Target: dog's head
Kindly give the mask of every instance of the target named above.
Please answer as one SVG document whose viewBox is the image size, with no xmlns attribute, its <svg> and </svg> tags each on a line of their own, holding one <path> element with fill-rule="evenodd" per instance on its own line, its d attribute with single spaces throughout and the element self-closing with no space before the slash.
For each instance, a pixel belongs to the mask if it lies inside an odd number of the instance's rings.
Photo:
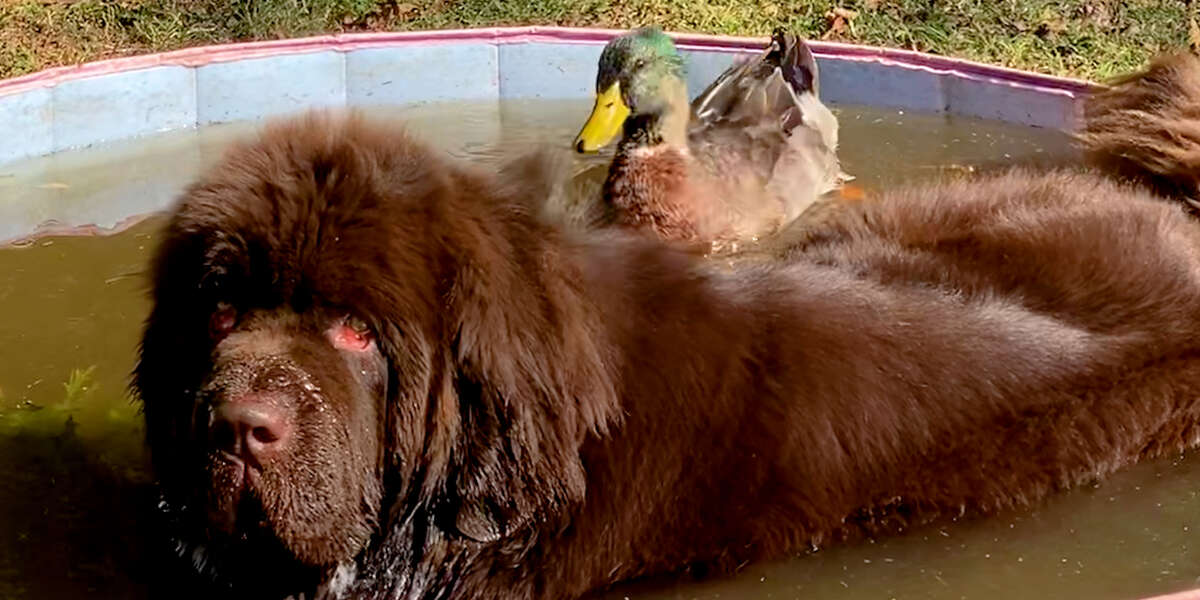
<svg viewBox="0 0 1200 600">
<path fill-rule="evenodd" d="M 448 536 L 479 542 L 499 541 L 538 519 L 559 515 L 585 493 L 579 448 L 585 436 L 608 426 L 617 410 L 599 323 L 553 231 L 530 217 L 529 204 L 496 197 L 503 187 L 486 176 L 447 164 L 396 126 L 350 117 L 316 113 L 270 126 L 257 140 L 238 146 L 186 192 L 171 217 L 153 266 L 153 309 L 147 321 L 133 384 L 144 404 L 148 441 L 165 502 L 178 517 L 181 550 L 232 582 L 267 578 L 287 567 L 326 576 L 335 566 L 353 561 L 387 538 L 391 526 L 404 519 L 421 518 Z"/>
</svg>

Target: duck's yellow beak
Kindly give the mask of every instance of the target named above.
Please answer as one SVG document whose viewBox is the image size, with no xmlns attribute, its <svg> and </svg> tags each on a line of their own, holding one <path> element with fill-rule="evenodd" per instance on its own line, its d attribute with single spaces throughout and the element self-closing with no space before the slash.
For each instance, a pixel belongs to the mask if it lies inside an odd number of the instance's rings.
<svg viewBox="0 0 1200 600">
<path fill-rule="evenodd" d="M 575 140 L 574 146 L 576 151 L 582 153 L 597 151 L 609 143 L 620 131 L 631 111 L 622 100 L 619 82 L 614 82 L 609 88 L 597 96 L 593 110 L 590 116 Z"/>
</svg>

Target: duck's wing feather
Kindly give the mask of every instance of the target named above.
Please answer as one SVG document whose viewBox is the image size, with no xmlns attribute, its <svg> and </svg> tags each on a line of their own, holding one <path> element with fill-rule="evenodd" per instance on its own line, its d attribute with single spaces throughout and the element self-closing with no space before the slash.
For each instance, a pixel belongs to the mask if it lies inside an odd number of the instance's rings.
<svg viewBox="0 0 1200 600">
<path fill-rule="evenodd" d="M 693 132 L 697 134 L 708 128 L 718 126 L 745 126 L 769 120 L 786 133 L 805 122 L 798 98 L 807 95 L 817 96 L 819 74 L 814 58 L 806 44 L 797 37 L 777 31 L 770 45 L 756 57 L 744 59 L 731 66 L 694 99 L 691 105 Z"/>
<path fill-rule="evenodd" d="M 837 158 L 838 120 L 818 98 L 819 75 L 814 57 L 804 41 L 792 35 L 776 31 L 769 46 L 757 56 L 731 66 L 693 100 L 688 142 L 697 159 L 718 175 L 743 177 L 752 174 L 778 193 L 787 219 L 795 217 L 822 195 L 837 187 L 843 175 Z"/>
</svg>

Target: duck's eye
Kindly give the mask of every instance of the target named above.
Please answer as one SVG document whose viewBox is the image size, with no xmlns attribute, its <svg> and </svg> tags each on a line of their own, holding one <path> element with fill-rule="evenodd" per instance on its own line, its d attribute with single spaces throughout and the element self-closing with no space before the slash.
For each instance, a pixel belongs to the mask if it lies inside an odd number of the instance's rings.
<svg viewBox="0 0 1200 600">
<path fill-rule="evenodd" d="M 332 344 L 338 349 L 350 351 L 364 351 L 370 348 L 375 338 L 374 333 L 369 325 L 362 319 L 353 315 L 349 315 L 337 322 L 331 329 L 329 333 Z"/>
<path fill-rule="evenodd" d="M 225 337 L 236 325 L 238 316 L 236 308 L 226 302 L 219 302 L 210 317 L 209 324 L 210 333 L 217 339 Z"/>
</svg>

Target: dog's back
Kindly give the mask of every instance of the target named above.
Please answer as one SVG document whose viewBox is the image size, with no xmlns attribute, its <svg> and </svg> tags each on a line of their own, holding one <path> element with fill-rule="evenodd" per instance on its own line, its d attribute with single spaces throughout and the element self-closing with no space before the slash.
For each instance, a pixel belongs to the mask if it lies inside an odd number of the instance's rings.
<svg viewBox="0 0 1200 600">
<path fill-rule="evenodd" d="M 625 360 L 619 390 L 625 419 L 610 435 L 585 445 L 589 495 L 568 539 L 549 543 L 570 567 L 551 572 L 592 572 L 580 589 L 685 566 L 728 570 L 753 560 L 789 554 L 833 539 L 893 531 L 960 514 L 984 514 L 1037 502 L 1052 492 L 1098 478 L 1138 460 L 1195 446 L 1200 440 L 1200 225 L 1187 211 L 1182 189 L 1146 185 L 1164 171 L 1192 178 L 1190 154 L 1172 154 L 1165 169 L 1152 150 L 1130 157 L 1115 149 L 1121 142 L 1152 135 L 1113 115 L 1123 103 L 1109 96 L 1110 108 L 1091 110 L 1093 137 L 1083 139 L 1094 169 L 1015 169 L 897 189 L 832 212 L 790 247 L 770 247 L 768 259 L 732 270 L 671 263 L 654 250 L 636 254 L 621 245 L 594 252 L 597 288 L 622 292 L 607 310 L 617 352 Z M 1161 118 L 1191 98 L 1186 86 L 1153 106 Z M 1172 76 L 1188 80 L 1200 73 L 1177 69 Z M 1103 158 L 1126 160 L 1133 172 Z"/>
<path fill-rule="evenodd" d="M 1002 175 L 898 190 L 842 213 L 816 238 L 781 261 L 679 274 L 658 266 L 658 255 L 604 255 L 604 287 L 624 290 L 626 306 L 610 309 L 613 337 L 626 361 L 619 391 L 626 417 L 611 436 L 584 449 L 589 473 L 587 515 L 576 520 L 573 546 L 589 548 L 590 560 L 624 566 L 611 574 L 614 580 L 694 564 L 724 570 L 757 559 L 780 556 L 844 537 L 891 532 L 962 513 L 978 515 L 1037 502 L 1049 494 L 1102 476 L 1138 460 L 1193 446 L 1200 434 L 1200 226 L 1175 204 L 1093 173 L 1014 171 Z M 631 539 L 636 553 L 605 555 L 601 549 L 627 548 Z"/>
</svg>

